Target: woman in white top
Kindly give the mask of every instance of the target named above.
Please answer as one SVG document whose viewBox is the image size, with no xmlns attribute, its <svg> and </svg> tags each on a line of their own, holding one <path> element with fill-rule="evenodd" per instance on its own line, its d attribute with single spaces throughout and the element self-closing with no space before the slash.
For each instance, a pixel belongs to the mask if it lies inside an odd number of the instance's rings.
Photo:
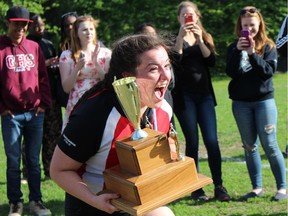
<svg viewBox="0 0 288 216">
<path fill-rule="evenodd" d="M 60 70 L 62 85 L 65 92 L 70 92 L 69 98 L 63 121 L 62 132 L 66 125 L 70 114 L 74 106 L 84 93 L 99 81 L 103 79 L 108 70 L 111 57 L 111 51 L 107 48 L 100 47 L 100 44 L 97 42 L 96 29 L 98 25 L 98 21 L 89 16 L 79 16 L 73 25 L 71 36 L 71 50 L 67 50 L 62 53 L 60 57 Z"/>
</svg>

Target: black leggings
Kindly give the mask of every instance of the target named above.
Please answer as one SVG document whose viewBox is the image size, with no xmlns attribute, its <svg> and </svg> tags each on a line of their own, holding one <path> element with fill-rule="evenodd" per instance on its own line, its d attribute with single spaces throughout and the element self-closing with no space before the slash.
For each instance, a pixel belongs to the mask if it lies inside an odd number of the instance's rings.
<svg viewBox="0 0 288 216">
<path fill-rule="evenodd" d="M 114 212 L 113 214 L 109 214 L 105 212 L 95 208 L 67 193 L 65 195 L 65 216 L 79 216 L 88 215 L 107 216 L 131 216 L 130 214 L 123 212 Z"/>
</svg>

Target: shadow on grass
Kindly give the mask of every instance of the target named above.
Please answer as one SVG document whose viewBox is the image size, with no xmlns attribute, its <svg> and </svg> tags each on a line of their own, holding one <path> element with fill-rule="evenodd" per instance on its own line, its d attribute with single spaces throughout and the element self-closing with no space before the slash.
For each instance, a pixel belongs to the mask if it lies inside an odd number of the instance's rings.
<svg viewBox="0 0 288 216">
<path fill-rule="evenodd" d="M 207 202 L 211 202 L 214 200 L 210 199 L 209 201 L 196 201 L 192 200 L 190 196 L 187 196 L 180 198 L 170 203 L 170 204 L 174 205 L 173 204 L 179 203 L 177 202 L 185 203 L 185 205 L 191 206 L 195 206 L 195 205 L 199 206 L 205 204 L 209 203 Z"/>
<path fill-rule="evenodd" d="M 190 196 L 186 196 L 184 197 L 176 200 L 170 203 L 173 207 L 173 205 L 177 205 L 179 203 L 184 206 L 189 206 L 193 208 L 193 207 L 200 206 L 200 208 L 214 208 L 217 206 L 219 209 L 221 205 L 225 206 L 227 205 L 223 203 L 227 203 L 230 207 L 231 206 L 235 205 L 233 204 L 234 202 L 236 206 L 239 205 L 235 203 L 243 203 L 243 206 L 247 206 L 248 209 L 250 205 L 257 205 L 257 202 L 267 202 L 267 205 L 270 202 L 271 206 L 274 202 L 273 201 L 264 201 L 266 200 L 270 200 L 268 195 L 260 198 L 255 198 L 255 200 L 248 202 L 239 201 L 239 199 L 237 198 L 233 198 L 228 202 L 221 202 L 216 200 L 212 198 L 209 199 L 209 201 L 195 201 L 190 198 Z M 258 215 L 267 216 L 287 216 L 287 213 L 282 211 L 283 212 L 275 213 L 264 213 L 258 214 L 260 213 L 254 213 L 246 214 L 244 215 L 251 216 L 260 216 Z M 222 215 L 237 216 L 241 216 L 244 214 L 242 213 L 230 213 L 228 214 L 224 214 Z"/>
<path fill-rule="evenodd" d="M 287 213 L 273 213 L 271 214 L 264 214 L 266 215 L 260 214 L 263 216 L 287 216 Z M 228 214 L 231 216 L 243 216 L 243 214 Z M 247 216 L 259 216 L 259 214 L 247 214 Z"/>
<path fill-rule="evenodd" d="M 241 155 L 230 157 L 222 157 L 222 162 L 228 161 L 229 162 L 245 162 L 245 158 L 243 154 L 239 154 Z M 260 154 L 261 160 L 268 160 L 265 154 L 261 154 L 261 156 Z M 207 156 L 206 158 L 201 157 L 203 158 L 199 158 L 199 162 L 204 161 L 208 161 L 208 160 Z M 286 158 L 288 157 L 283 156 Z"/>
</svg>

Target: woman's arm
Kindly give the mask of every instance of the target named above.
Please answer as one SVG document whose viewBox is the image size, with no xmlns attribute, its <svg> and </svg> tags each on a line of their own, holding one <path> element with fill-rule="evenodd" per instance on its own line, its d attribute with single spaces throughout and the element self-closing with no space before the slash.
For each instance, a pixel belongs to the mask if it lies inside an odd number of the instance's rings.
<svg viewBox="0 0 288 216">
<path fill-rule="evenodd" d="M 253 53 L 248 57 L 253 68 L 261 78 L 265 80 L 271 78 L 275 73 L 277 69 L 277 53 L 275 48 L 272 48 L 270 51 L 270 46 L 268 45 L 266 45 L 265 50 L 262 56 L 257 55 L 259 54 Z"/>
<path fill-rule="evenodd" d="M 56 182 L 56 184 L 60 186 L 63 190 L 75 197 L 96 208 L 106 212 L 111 213 L 110 214 L 118 210 L 118 209 L 111 205 L 110 200 L 113 199 L 119 198 L 119 195 L 114 193 L 112 194 L 102 194 L 98 196 L 92 193 L 89 189 L 87 185 L 85 184 L 77 173 L 77 171 L 83 163 L 74 160 L 68 156 L 57 146 L 56 147 L 52 159 L 50 169 L 50 173 L 52 180 Z"/>
<path fill-rule="evenodd" d="M 183 52 L 183 46 L 184 36 L 188 33 L 186 32 L 190 29 L 186 29 L 185 25 L 182 26 L 181 24 L 177 37 L 176 36 L 176 41 L 173 49 L 179 54 L 182 54 Z"/>
<path fill-rule="evenodd" d="M 238 78 L 242 75 L 242 71 L 240 69 L 241 51 L 237 49 L 237 42 L 233 42 L 235 43 L 230 44 L 227 49 L 226 60 L 226 66 L 225 70 L 227 75 L 232 78 L 234 79 Z"/>
<path fill-rule="evenodd" d="M 204 42 L 202 36 L 202 31 L 200 27 L 196 24 L 193 24 L 193 25 L 192 29 L 191 29 L 195 36 L 198 44 L 200 48 L 202 54 L 204 58 L 208 58 L 206 57 L 210 56 L 211 52 Z"/>
<path fill-rule="evenodd" d="M 72 88 L 73 88 L 76 81 L 79 75 L 80 71 L 83 67 L 85 64 L 85 60 L 84 58 L 80 59 L 79 60 L 75 66 L 74 65 L 73 60 L 72 62 L 71 57 L 68 57 L 66 52 L 63 52 L 61 55 L 60 59 L 59 68 L 61 77 L 61 81 L 63 88 L 66 93 L 69 93 Z"/>
<path fill-rule="evenodd" d="M 108 73 L 110 61 L 111 59 L 111 50 L 110 50 L 107 48 L 99 48 L 99 51 L 96 50 L 93 54 L 92 60 L 95 64 L 95 66 L 98 72 L 99 79 L 102 80 L 103 80 L 106 73 Z M 98 56 L 99 55 L 101 56 Z"/>
</svg>

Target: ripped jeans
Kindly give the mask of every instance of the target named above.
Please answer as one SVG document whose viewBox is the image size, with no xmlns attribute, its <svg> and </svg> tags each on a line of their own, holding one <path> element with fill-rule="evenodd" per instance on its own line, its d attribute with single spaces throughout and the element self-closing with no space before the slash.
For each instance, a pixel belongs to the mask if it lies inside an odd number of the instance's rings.
<svg viewBox="0 0 288 216">
<path fill-rule="evenodd" d="M 240 133 L 244 149 L 246 162 L 253 189 L 257 189 L 262 188 L 262 176 L 261 159 L 258 148 L 258 139 L 260 139 L 261 144 L 269 161 L 274 177 L 276 181 L 277 189 L 286 189 L 286 174 L 284 157 L 278 146 L 276 134 L 277 112 L 276 104 L 274 99 L 269 99 L 267 100 L 254 102 L 232 101 L 232 107 L 233 113 Z"/>
</svg>

